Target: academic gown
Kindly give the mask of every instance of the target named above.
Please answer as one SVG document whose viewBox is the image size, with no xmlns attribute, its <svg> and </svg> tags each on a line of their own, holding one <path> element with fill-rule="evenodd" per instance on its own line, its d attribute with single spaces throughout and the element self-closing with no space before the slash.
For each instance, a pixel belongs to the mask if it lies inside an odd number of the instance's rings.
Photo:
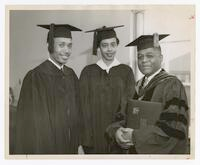
<svg viewBox="0 0 200 165">
<path fill-rule="evenodd" d="M 62 71 L 57 68 L 54 64 L 47 60 L 34 69 L 28 72 L 23 81 L 18 104 L 17 111 L 17 130 L 15 154 L 72 154 L 77 153 L 77 150 L 79 142 L 80 123 L 79 108 L 79 92 L 78 79 L 74 72 L 71 68 L 64 66 Z"/>
<path fill-rule="evenodd" d="M 184 87 L 180 81 L 174 76 L 170 75 L 162 69 L 148 84 L 141 93 L 136 94 L 133 98 L 137 99 L 149 101 L 162 103 L 163 107 L 159 120 L 153 126 L 149 126 L 143 127 L 139 129 L 135 129 L 133 132 L 133 141 L 135 144 L 136 153 L 141 154 L 183 154 L 188 152 L 188 126 L 189 122 L 188 113 L 188 108 L 186 95 Z M 108 131 L 110 137 L 114 138 L 114 133 L 118 127 L 113 123 Z M 137 83 L 140 84 L 142 80 Z"/>
<path fill-rule="evenodd" d="M 93 65 L 86 66 L 83 70 L 80 77 L 80 88 L 81 104 L 81 108 L 83 116 L 82 135 L 83 135 L 82 140 L 82 144 L 86 152 L 86 153 L 103 154 L 111 152 L 109 147 L 105 133 L 107 126 L 111 124 L 114 120 L 120 120 L 125 113 L 120 113 L 125 111 L 126 103 L 127 103 L 127 99 L 133 97 L 134 92 L 134 88 L 135 82 L 133 73 L 131 68 L 126 65 L 122 64 L 115 66 L 110 69 L 108 73 L 96 64 L 91 64 Z"/>
</svg>

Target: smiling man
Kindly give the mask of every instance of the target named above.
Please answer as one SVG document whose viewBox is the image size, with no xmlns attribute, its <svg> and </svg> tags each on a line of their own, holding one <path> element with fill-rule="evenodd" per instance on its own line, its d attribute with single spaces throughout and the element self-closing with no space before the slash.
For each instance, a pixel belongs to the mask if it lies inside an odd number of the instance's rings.
<svg viewBox="0 0 200 165">
<path fill-rule="evenodd" d="M 50 24 L 52 25 L 37 25 L 43 28 L 49 29 L 47 40 L 49 54 L 49 58 L 41 64 L 28 72 L 24 79 L 17 108 L 17 132 L 15 154 L 73 154 L 78 152 L 80 126 L 79 123 L 80 119 L 79 112 L 79 94 L 78 79 L 73 70 L 65 65 L 72 52 L 72 38 L 71 31 L 82 31 L 74 26 L 64 24 L 60 25 Z"/>
<path fill-rule="evenodd" d="M 180 80 L 179 80 L 174 76 L 167 73 L 161 66 L 162 61 L 163 57 L 161 53 L 161 48 L 158 41 L 162 39 L 169 35 L 159 35 L 156 33 L 153 35 L 145 35 L 141 36 L 126 46 L 137 46 L 138 55 L 137 56 L 138 60 L 138 64 L 139 70 L 145 75 L 142 79 L 137 82 L 136 88 L 137 94 L 135 95 L 135 99 L 147 101 L 152 102 L 158 102 L 162 103 L 163 107 L 159 118 L 153 126 L 149 126 L 143 127 L 139 129 L 135 129 L 119 127 L 119 128 L 111 126 L 110 131 L 113 134 L 110 134 L 113 139 L 115 139 L 120 146 L 128 148 L 134 145 L 134 153 L 143 154 L 183 154 L 188 153 L 188 123 L 189 125 L 188 110 L 187 99 L 184 87 Z"/>
<path fill-rule="evenodd" d="M 85 153 L 99 154 L 103 154 L 113 152 L 121 152 L 120 148 L 113 148 L 109 145 L 105 136 L 106 128 L 110 124 L 115 120 L 120 120 L 124 114 L 126 103 L 128 98 L 132 98 L 134 93 L 134 86 L 135 82 L 133 73 L 131 68 L 124 64 L 122 64 L 115 58 L 119 42 L 115 30 L 113 29 L 117 27 L 103 27 L 90 31 L 94 33 L 93 50 L 93 54 L 96 55 L 98 47 L 100 49 L 101 59 L 95 64 L 90 65 L 85 67 L 82 72 L 80 78 L 80 85 L 81 107 L 82 112 L 83 116 L 83 139 L 82 144 L 84 148 Z"/>
</svg>

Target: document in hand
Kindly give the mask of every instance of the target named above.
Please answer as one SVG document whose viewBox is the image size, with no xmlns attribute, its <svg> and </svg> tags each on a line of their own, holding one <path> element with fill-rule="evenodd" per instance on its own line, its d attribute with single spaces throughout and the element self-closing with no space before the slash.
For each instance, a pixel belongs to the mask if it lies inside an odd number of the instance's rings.
<svg viewBox="0 0 200 165">
<path fill-rule="evenodd" d="M 154 102 L 137 100 L 130 99 L 128 102 L 127 117 L 127 127 L 129 128 L 138 129 L 142 127 L 144 127 L 150 125 L 154 125 L 155 123 L 159 118 L 160 114 L 162 110 L 162 104 L 158 102 Z"/>
</svg>

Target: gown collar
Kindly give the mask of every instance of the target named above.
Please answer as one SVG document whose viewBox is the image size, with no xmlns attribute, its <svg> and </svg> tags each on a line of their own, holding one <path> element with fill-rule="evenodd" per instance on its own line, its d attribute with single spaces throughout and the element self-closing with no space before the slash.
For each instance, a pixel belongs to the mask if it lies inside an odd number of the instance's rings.
<svg viewBox="0 0 200 165">
<path fill-rule="evenodd" d="M 56 63 L 49 57 L 48 60 L 56 66 L 59 70 L 63 70 L 63 65 L 61 66 Z"/>
<path fill-rule="evenodd" d="M 101 69 L 106 70 L 107 73 L 109 73 L 109 71 L 112 67 L 120 65 L 120 63 L 115 57 L 113 61 L 109 66 L 106 65 L 102 59 L 101 59 L 96 63 Z"/>
</svg>

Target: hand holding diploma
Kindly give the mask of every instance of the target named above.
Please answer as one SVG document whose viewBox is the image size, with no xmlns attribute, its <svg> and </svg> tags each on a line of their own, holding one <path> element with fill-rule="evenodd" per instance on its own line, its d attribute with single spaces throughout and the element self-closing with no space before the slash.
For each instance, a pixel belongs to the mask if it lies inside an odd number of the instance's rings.
<svg viewBox="0 0 200 165">
<path fill-rule="evenodd" d="M 128 149 L 132 146 L 134 145 L 132 139 L 132 137 L 133 129 L 129 128 L 125 128 L 121 127 L 116 131 L 115 137 L 116 139 L 116 141 L 120 147 L 124 149 Z"/>
</svg>

